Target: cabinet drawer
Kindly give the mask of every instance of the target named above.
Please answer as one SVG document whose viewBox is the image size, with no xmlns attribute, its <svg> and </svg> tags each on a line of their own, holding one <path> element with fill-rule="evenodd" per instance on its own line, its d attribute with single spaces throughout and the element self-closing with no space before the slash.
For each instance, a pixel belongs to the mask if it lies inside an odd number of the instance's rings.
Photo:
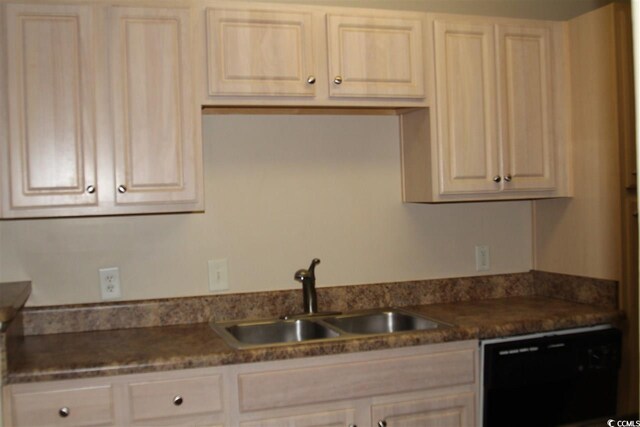
<svg viewBox="0 0 640 427">
<path fill-rule="evenodd" d="M 76 388 L 41 392 L 14 393 L 12 397 L 12 413 L 13 425 L 33 427 L 40 426 L 98 426 L 114 424 L 113 397 L 112 388 L 109 384 L 104 386 Z"/>
<path fill-rule="evenodd" d="M 222 380 L 220 375 L 176 380 L 141 382 L 128 384 L 131 398 L 131 412 L 134 421 L 138 421 L 166 417 L 218 412 L 222 411 Z"/>
<path fill-rule="evenodd" d="M 430 389 L 434 388 L 473 383 L 475 379 L 475 349 L 438 352 L 424 355 L 348 363 L 339 363 L 315 367 L 240 374 L 238 379 L 240 411 L 252 411 L 297 405 L 343 400 L 395 393 Z"/>
</svg>

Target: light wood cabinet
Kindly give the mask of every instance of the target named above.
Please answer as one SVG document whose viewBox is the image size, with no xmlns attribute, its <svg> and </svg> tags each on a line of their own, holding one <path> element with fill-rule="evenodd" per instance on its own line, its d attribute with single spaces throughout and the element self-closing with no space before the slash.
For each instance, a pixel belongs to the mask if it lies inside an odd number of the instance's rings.
<svg viewBox="0 0 640 427">
<path fill-rule="evenodd" d="M 318 412 L 307 413 L 299 415 L 279 417 L 268 418 L 260 420 L 244 422 L 240 423 L 240 427 L 332 427 L 344 427 L 355 426 L 355 409 L 345 409 L 343 410 L 329 410 Z"/>
<path fill-rule="evenodd" d="M 109 13 L 111 74 L 112 79 L 115 165 L 115 205 L 136 205 L 172 203 L 186 203 L 197 206 L 200 169 L 201 161 L 195 128 L 195 105 L 192 92 L 190 12 L 188 8 L 182 9 L 111 7 Z"/>
<path fill-rule="evenodd" d="M 378 421 L 386 420 L 388 427 L 399 425 L 441 426 L 461 426 L 474 425 L 478 382 L 477 369 L 477 340 L 334 356 L 315 357 L 306 359 L 238 365 L 227 392 L 237 397 L 237 418 L 231 417 L 231 423 L 245 426 L 306 426 L 311 419 L 318 419 L 317 425 L 377 425 Z"/>
<path fill-rule="evenodd" d="M 4 425 L 18 427 L 59 426 L 219 426 L 228 425 L 225 421 L 225 400 L 223 392 L 223 368 L 205 368 L 143 374 L 137 374 L 109 377 L 17 384 L 3 387 L 3 409 Z"/>
<path fill-rule="evenodd" d="M 53 206 L 66 207 L 96 205 L 97 200 L 96 142 L 96 109 L 94 69 L 94 21 L 91 7 L 82 5 L 9 4 L 5 6 L 3 28 L 6 32 L 6 79 L 8 114 L 6 128 L 8 135 L 0 141 L 4 207 L 5 213 Z"/>
<path fill-rule="evenodd" d="M 476 425 L 476 397 L 478 393 L 478 371 L 477 340 L 356 353 L 173 371 L 107 377 L 5 385 L 3 389 L 3 413 L 5 425 L 16 427 L 50 425 L 172 426 L 313 427 L 338 427 L 376 425 L 379 420 L 386 420 L 388 427 L 416 425 L 427 427 Z"/>
<path fill-rule="evenodd" d="M 425 97 L 424 88 L 422 33 L 422 22 L 418 19 L 383 17 L 370 17 L 329 13 L 326 18 L 327 29 L 328 63 L 330 86 L 330 97 L 396 97 L 421 98 Z"/>
<path fill-rule="evenodd" d="M 490 24 L 473 24 L 449 22 L 435 22 L 434 26 L 435 32 L 436 74 L 438 109 L 438 145 L 440 157 L 440 194 L 452 194 L 470 192 L 496 192 L 500 190 L 500 185 L 493 182 L 493 177 L 501 174 L 498 134 L 495 48 L 494 37 L 494 26 Z"/>
<path fill-rule="evenodd" d="M 380 99 L 425 101 L 425 80 L 423 62 L 422 17 L 410 18 L 405 14 L 375 13 L 371 12 L 347 14 L 343 9 L 311 8 L 290 9 L 261 4 L 223 7 L 215 4 L 206 9 L 207 98 L 204 103 L 242 103 L 253 97 L 280 97 L 269 102 L 279 106 L 288 97 L 297 97 L 303 106 L 307 101 L 316 106 L 326 104 L 339 105 L 346 98 L 362 98 L 354 104 L 367 105 L 367 100 Z"/>
<path fill-rule="evenodd" d="M 115 424 L 114 400 L 113 389 L 110 384 L 93 385 L 88 383 L 82 384 L 63 384 L 58 388 L 43 387 L 12 394 L 11 421 L 8 425 L 36 427 L 41 426 L 106 426 Z"/>
<path fill-rule="evenodd" d="M 459 392 L 443 395 L 430 395 L 422 397 L 417 396 L 410 400 L 405 400 L 374 404 L 371 409 L 372 425 L 385 425 L 389 427 L 415 427 L 419 426 L 430 427 L 462 427 L 476 425 L 474 412 L 475 408 L 475 394 L 466 392 Z"/>
<path fill-rule="evenodd" d="M 552 26 L 545 23 L 529 23 L 518 25 L 501 24 L 496 26 L 498 77 L 499 109 L 501 129 L 503 191 L 533 190 L 542 191 L 555 189 L 554 124 L 552 118 L 555 114 L 552 101 L 553 97 L 552 68 Z M 511 181 L 507 183 L 507 177 L 511 177 Z"/>
<path fill-rule="evenodd" d="M 209 95 L 315 96 L 315 77 L 317 66 L 314 55 L 311 12 L 270 11 L 255 9 L 238 10 L 210 8 L 206 10 Z"/>
<path fill-rule="evenodd" d="M 403 158 L 404 200 L 411 202 L 430 202 L 557 197 L 570 196 L 568 128 L 564 116 L 567 99 L 564 85 L 563 28 L 562 23 L 438 15 L 433 18 L 434 40 L 434 77 L 431 82 L 437 94 L 436 105 L 429 111 L 413 111 L 401 117 Z"/>
<path fill-rule="evenodd" d="M 2 182 L 2 218 L 39 217 L 194 211 L 202 209 L 202 151 L 199 113 L 196 109 L 192 76 L 191 13 L 189 8 L 144 8 L 85 5 L 25 4 L 2 4 L 2 21 L 7 30 L 7 40 L 1 51 L 0 67 L 7 70 L 6 76 L 0 73 L 0 77 L 7 86 L 6 113 L 0 116 L 0 125 L 5 123 L 7 137 L 0 138 Z"/>
</svg>

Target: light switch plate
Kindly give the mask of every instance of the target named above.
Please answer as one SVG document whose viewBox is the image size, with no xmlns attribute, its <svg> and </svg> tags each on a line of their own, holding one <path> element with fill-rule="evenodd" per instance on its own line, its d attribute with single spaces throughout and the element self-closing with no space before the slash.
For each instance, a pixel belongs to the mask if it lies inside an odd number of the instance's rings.
<svg viewBox="0 0 640 427">
<path fill-rule="evenodd" d="M 212 260 L 208 261 L 209 290 L 213 292 L 224 291 L 229 289 L 228 270 L 228 265 L 226 257 L 225 259 L 220 259 Z"/>
<path fill-rule="evenodd" d="M 491 265 L 490 258 L 490 253 L 489 246 L 485 245 L 479 245 L 475 247 L 476 267 L 476 271 L 486 271 L 490 270 Z"/>
</svg>

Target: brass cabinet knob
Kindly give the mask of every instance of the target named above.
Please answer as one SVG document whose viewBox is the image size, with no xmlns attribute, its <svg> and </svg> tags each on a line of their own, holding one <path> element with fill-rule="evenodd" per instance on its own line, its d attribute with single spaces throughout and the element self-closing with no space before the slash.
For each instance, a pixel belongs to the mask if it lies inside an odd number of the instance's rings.
<svg viewBox="0 0 640 427">
<path fill-rule="evenodd" d="M 310 84 L 315 84 L 316 80 L 315 76 L 311 75 L 307 78 L 307 83 Z"/>
<path fill-rule="evenodd" d="M 343 80 L 341 76 L 336 76 L 333 81 L 335 83 L 333 84 L 340 85 L 343 81 Z"/>
<path fill-rule="evenodd" d="M 501 177 L 498 175 L 497 175 L 493 177 L 493 181 L 496 183 L 500 183 L 501 181 Z"/>
<path fill-rule="evenodd" d="M 183 401 L 183 400 L 182 396 L 178 395 L 176 396 L 175 396 L 173 400 L 173 404 L 176 406 L 178 406 L 182 405 Z"/>
<path fill-rule="evenodd" d="M 504 177 L 504 181 L 507 182 L 511 182 L 512 180 L 512 176 L 510 175 L 505 175 Z"/>
</svg>

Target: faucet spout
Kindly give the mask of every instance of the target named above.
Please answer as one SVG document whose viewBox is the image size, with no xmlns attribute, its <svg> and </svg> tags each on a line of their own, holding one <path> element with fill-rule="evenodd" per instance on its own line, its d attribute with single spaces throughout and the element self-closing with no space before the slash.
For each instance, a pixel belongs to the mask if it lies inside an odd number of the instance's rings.
<svg viewBox="0 0 640 427">
<path fill-rule="evenodd" d="M 309 268 L 307 269 L 301 269 L 296 272 L 294 276 L 294 280 L 301 282 L 303 286 L 303 297 L 304 313 L 309 314 L 313 314 L 318 312 L 317 303 L 317 295 L 315 285 L 316 280 L 315 273 L 315 267 L 321 262 L 318 258 L 313 259 Z"/>
</svg>

